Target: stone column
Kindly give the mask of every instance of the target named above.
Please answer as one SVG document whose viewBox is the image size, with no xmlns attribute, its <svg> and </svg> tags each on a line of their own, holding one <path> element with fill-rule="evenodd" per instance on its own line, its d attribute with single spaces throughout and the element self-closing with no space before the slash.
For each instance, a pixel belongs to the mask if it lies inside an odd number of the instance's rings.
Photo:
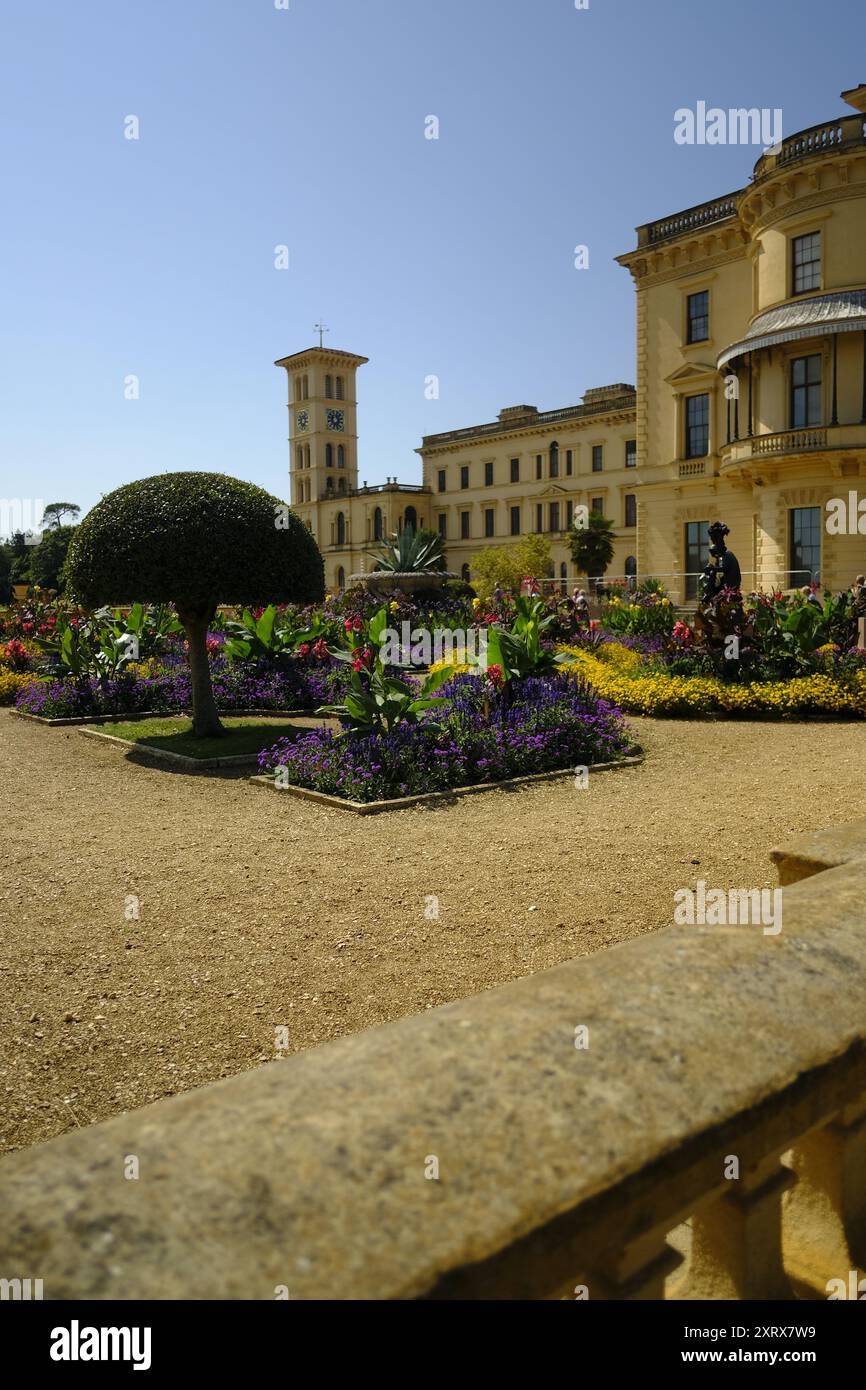
<svg viewBox="0 0 866 1390">
<path fill-rule="evenodd" d="M 810 1133 L 795 1146 L 790 1159 L 798 1178 L 797 1186 L 787 1195 L 785 1206 L 785 1256 L 794 1279 L 826 1299 L 828 1281 L 839 1278 L 847 1283 L 852 1272 L 860 1279 L 866 1277 L 866 1097 L 845 1109 L 827 1125 Z"/>
<path fill-rule="evenodd" d="M 795 1297 L 782 1264 L 782 1195 L 796 1180 L 795 1175 L 781 1164 L 780 1154 L 773 1154 L 737 1179 L 731 1179 L 725 1192 L 699 1209 L 691 1219 L 692 1245 L 688 1269 L 683 1279 L 670 1290 L 669 1298 L 689 1300 L 712 1299 L 790 1299 Z"/>
</svg>

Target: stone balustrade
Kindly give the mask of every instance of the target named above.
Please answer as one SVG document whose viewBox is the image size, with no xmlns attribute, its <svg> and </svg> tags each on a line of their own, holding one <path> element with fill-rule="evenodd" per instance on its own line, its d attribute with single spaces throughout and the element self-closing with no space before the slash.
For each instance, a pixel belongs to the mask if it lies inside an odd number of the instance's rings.
<svg viewBox="0 0 866 1390">
<path fill-rule="evenodd" d="M 774 854 L 784 895 L 782 930 L 773 936 L 758 926 L 674 926 L 448 1006 L 316 1048 L 0 1160 L 0 1276 L 43 1279 L 45 1298 L 272 1299 L 280 1286 L 299 1299 L 500 1298 L 751 1298 L 827 1297 L 827 1280 L 861 1277 L 866 1259 L 866 820 L 804 837 Z M 130 1155 L 139 1161 L 138 1179 L 123 1176 Z"/>
</svg>

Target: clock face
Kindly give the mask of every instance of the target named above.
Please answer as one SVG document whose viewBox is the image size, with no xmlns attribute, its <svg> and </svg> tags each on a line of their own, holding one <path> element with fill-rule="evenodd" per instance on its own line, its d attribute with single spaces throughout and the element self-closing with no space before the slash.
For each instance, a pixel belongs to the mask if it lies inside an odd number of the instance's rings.
<svg viewBox="0 0 866 1390">
<path fill-rule="evenodd" d="M 336 409 L 327 409 L 327 428 L 332 431 L 343 431 L 344 427 L 344 411 Z"/>
<path fill-rule="evenodd" d="M 297 413 L 296 421 L 296 425 L 298 432 L 303 432 L 307 430 L 309 426 L 309 412 L 306 410 L 302 410 Z"/>
</svg>

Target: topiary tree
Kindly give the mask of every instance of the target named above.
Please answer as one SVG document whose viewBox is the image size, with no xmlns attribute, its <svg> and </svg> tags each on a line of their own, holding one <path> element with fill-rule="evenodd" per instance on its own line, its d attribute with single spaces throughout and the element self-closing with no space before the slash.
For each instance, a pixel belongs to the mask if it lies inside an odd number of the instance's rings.
<svg viewBox="0 0 866 1390">
<path fill-rule="evenodd" d="M 68 589 L 87 607 L 135 602 L 172 602 L 187 633 L 193 703 L 193 731 L 201 737 L 223 734 L 213 695 L 206 645 L 207 631 L 220 603 L 251 605 L 285 602 L 311 603 L 323 598 L 323 559 L 309 530 L 289 508 L 257 486 L 220 473 L 180 472 L 154 476 L 124 486 L 102 498 L 76 529 L 67 558 Z"/>
</svg>

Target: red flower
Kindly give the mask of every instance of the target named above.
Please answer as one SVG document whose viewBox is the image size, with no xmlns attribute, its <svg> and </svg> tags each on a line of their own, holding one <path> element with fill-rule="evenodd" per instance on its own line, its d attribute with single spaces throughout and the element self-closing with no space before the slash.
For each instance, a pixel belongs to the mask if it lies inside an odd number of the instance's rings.
<svg viewBox="0 0 866 1390">
<path fill-rule="evenodd" d="M 307 658 L 310 652 L 310 645 L 307 643 L 301 643 L 298 648 L 298 654 L 303 658 Z"/>
<path fill-rule="evenodd" d="M 355 632 L 361 632 L 363 629 L 363 622 L 360 616 L 356 616 L 353 621 L 352 626 Z"/>
<path fill-rule="evenodd" d="M 485 624 L 495 624 L 498 620 L 496 614 L 487 614 L 483 620 Z"/>
<path fill-rule="evenodd" d="M 363 668 L 362 663 L 360 659 L 355 658 L 352 663 L 353 670 L 356 672 L 360 672 Z"/>
<path fill-rule="evenodd" d="M 325 639 L 321 638 L 316 641 L 313 647 L 313 654 L 320 660 L 324 660 L 328 658 L 329 654 Z"/>
<path fill-rule="evenodd" d="M 352 620 L 346 619 L 344 622 L 344 630 L 349 634 L 352 630 Z"/>
<path fill-rule="evenodd" d="M 488 666 L 486 672 L 486 678 L 495 689 L 501 690 L 505 683 L 502 667 L 495 663 Z"/>
</svg>

